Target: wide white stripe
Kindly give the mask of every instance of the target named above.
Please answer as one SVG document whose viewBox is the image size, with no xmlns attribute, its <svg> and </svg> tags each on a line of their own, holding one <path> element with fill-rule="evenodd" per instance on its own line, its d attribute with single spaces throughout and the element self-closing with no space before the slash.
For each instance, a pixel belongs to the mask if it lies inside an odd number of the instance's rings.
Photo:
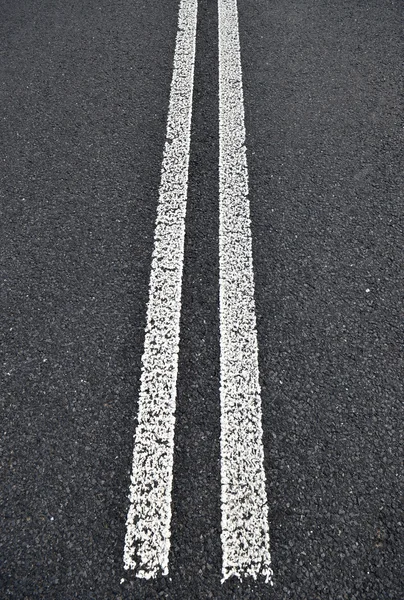
<svg viewBox="0 0 404 600">
<path fill-rule="evenodd" d="M 160 573 L 167 575 L 170 543 L 171 502 L 177 374 L 178 368 L 179 334 L 187 188 L 190 140 L 197 13 L 197 0 L 181 0 L 168 117 L 166 142 L 163 160 L 149 292 L 149 298 L 137 426 L 135 438 L 130 494 L 130 508 L 128 512 L 124 554 L 124 568 L 136 569 L 137 576 L 148 579 Z"/>
<path fill-rule="evenodd" d="M 220 219 L 219 243 L 220 251 L 220 324 L 221 346 L 221 457 L 223 581 L 232 576 L 264 576 L 267 582 L 271 580 L 267 500 L 265 487 L 264 458 L 262 439 L 261 402 L 259 379 L 252 254 L 243 100 L 237 6 L 236 0 L 219 0 L 219 89 Z"/>
</svg>

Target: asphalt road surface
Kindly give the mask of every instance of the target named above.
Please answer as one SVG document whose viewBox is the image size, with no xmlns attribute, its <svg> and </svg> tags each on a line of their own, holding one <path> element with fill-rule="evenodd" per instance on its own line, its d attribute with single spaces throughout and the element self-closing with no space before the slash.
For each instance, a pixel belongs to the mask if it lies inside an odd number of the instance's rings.
<svg viewBox="0 0 404 600">
<path fill-rule="evenodd" d="M 111 600 L 404 600 L 403 422 L 404 190 L 403 114 L 404 4 L 403 0 L 255 0 L 225 0 L 0 0 L 1 350 L 0 599 Z"/>
</svg>

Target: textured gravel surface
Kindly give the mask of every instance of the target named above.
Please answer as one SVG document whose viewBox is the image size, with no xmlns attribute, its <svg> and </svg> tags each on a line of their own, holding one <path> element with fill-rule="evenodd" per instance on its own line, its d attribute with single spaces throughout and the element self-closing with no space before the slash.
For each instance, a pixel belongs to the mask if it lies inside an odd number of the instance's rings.
<svg viewBox="0 0 404 600">
<path fill-rule="evenodd" d="M 218 136 L 217 1 L 200 0 L 190 166 L 174 468 L 172 543 L 169 577 L 142 582 L 123 570 L 123 548 L 153 238 L 177 23 L 178 1 L 106 0 L 0 0 L 0 102 L 1 308 L 0 595 L 4 599 L 208 600 L 400 600 L 404 599 L 403 428 L 403 297 L 404 220 L 403 107 L 403 0 L 239 0 L 241 55 L 243 69 L 269 520 L 275 586 L 232 579 L 221 585 L 220 510 L 220 451 L 218 269 Z"/>
</svg>

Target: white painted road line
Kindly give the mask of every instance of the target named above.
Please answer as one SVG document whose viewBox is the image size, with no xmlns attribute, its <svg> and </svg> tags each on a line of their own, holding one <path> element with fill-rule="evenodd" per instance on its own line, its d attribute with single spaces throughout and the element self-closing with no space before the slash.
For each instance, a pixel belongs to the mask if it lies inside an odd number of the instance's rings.
<svg viewBox="0 0 404 600">
<path fill-rule="evenodd" d="M 248 179 L 245 140 L 244 111 L 237 6 L 236 0 L 218 0 L 219 10 L 219 99 L 220 227 L 219 236 L 220 258 L 220 325 L 221 347 L 221 449 L 223 581 L 232 576 L 251 576 L 255 578 L 260 575 L 270 582 L 272 574 L 269 546 L 268 509 L 265 483 L 261 399 L 259 379 L 250 216 L 248 193 Z"/>
<path fill-rule="evenodd" d="M 138 414 L 138 424 L 136 428 L 130 494 L 130 506 L 127 519 L 124 555 L 124 569 L 135 569 L 138 577 L 149 579 L 161 573 L 167 575 L 170 542 L 171 500 L 177 375 L 178 367 L 179 335 L 187 189 L 197 16 L 197 0 L 181 0 L 168 114 L 167 133 L 162 169 L 149 291 L 149 297 Z"/>
</svg>

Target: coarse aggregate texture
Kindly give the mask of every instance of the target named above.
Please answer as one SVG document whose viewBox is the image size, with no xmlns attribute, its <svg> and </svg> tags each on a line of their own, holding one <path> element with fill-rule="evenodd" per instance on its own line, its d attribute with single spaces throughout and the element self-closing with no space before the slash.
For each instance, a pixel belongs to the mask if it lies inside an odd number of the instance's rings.
<svg viewBox="0 0 404 600">
<path fill-rule="evenodd" d="M 178 15 L 178 1 L 0 0 L 0 163 L 2 326 L 0 541 L 0 597 L 5 599 L 206 600 L 400 600 L 404 597 L 403 554 L 403 222 L 403 4 L 401 0 L 238 0 L 243 83 L 266 476 L 274 586 L 233 577 L 221 585 L 220 500 L 219 246 L 217 1 L 199 0 L 178 380 L 169 576 L 143 581 L 123 570 L 123 550 L 153 244 Z"/>
<path fill-rule="evenodd" d="M 2 341 L 1 494 L 1 598 L 116 598 L 120 591 L 131 462 L 155 220 L 166 125 L 178 13 L 177 5 L 119 1 L 115 2 L 45 2 L 7 3 L 8 19 L 1 18 L 1 144 L 0 151 L 1 179 Z"/>
<path fill-rule="evenodd" d="M 399 600 L 404 596 L 403 495 L 403 267 L 404 263 L 403 76 L 403 4 L 399 2 L 298 2 L 290 1 L 239 3 L 239 14 L 245 102 L 260 364 L 262 380 L 263 423 L 266 440 L 270 533 L 276 598 Z"/>
</svg>

